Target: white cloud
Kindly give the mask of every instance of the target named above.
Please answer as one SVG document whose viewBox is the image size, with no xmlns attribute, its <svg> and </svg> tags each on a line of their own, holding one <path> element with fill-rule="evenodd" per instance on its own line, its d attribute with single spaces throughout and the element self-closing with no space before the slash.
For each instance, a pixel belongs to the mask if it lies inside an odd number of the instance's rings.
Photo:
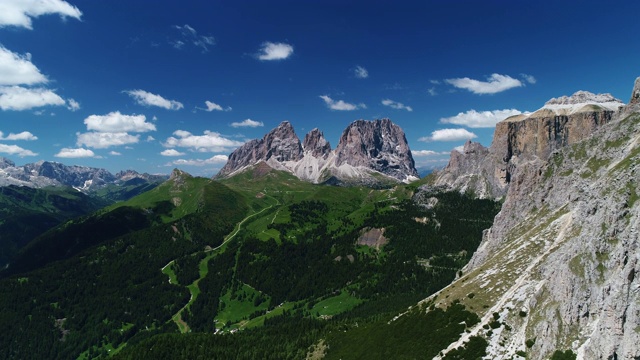
<svg viewBox="0 0 640 360">
<path fill-rule="evenodd" d="M 455 87 L 468 90 L 476 94 L 492 94 L 501 92 L 513 88 L 523 86 L 522 82 L 509 76 L 495 73 L 488 78 L 488 81 L 482 81 L 471 79 L 467 77 L 463 78 L 448 79 L 444 80 Z"/>
<path fill-rule="evenodd" d="M 203 52 L 209 52 L 209 46 L 212 46 L 216 44 L 215 38 L 210 35 L 205 36 L 203 35 L 199 35 L 195 29 L 186 23 L 184 26 L 175 25 L 172 27 L 181 32 L 182 38 L 181 40 L 174 40 L 169 42 L 174 48 L 178 49 L 182 49 L 185 44 L 190 43 L 195 46 L 202 49 Z"/>
<path fill-rule="evenodd" d="M 167 138 L 163 146 L 172 148 L 177 147 L 191 148 L 195 151 L 202 152 L 221 152 L 230 151 L 244 144 L 243 142 L 232 140 L 224 137 L 217 132 L 205 131 L 203 135 L 194 135 L 187 131 L 181 130 L 176 130 L 173 134 L 174 136 Z"/>
<path fill-rule="evenodd" d="M 115 151 L 111 151 L 110 150 L 109 155 L 116 156 L 120 156 L 123 155 L 119 152 Z"/>
<path fill-rule="evenodd" d="M 28 141 L 38 140 L 38 137 L 27 131 L 24 131 L 17 134 L 11 133 L 5 137 L 3 133 L 3 132 L 0 131 L 0 140 L 19 141 L 19 140 Z"/>
<path fill-rule="evenodd" d="M 80 148 L 62 148 L 58 153 L 54 155 L 55 157 L 66 158 L 80 158 L 95 157 L 95 155 L 93 151 L 88 149 Z"/>
<path fill-rule="evenodd" d="M 19 86 L 0 86 L 0 109 L 5 110 L 25 110 L 44 106 L 53 105 L 58 106 L 65 105 L 66 101 L 52 91 L 44 88 L 26 88 Z"/>
<path fill-rule="evenodd" d="M 522 73 L 523 74 L 520 74 L 522 78 L 526 81 L 531 84 L 535 84 L 537 81 L 535 77 L 534 76 Z"/>
<path fill-rule="evenodd" d="M 67 100 L 67 107 L 70 111 L 74 112 L 80 109 L 80 104 L 75 100 L 71 98 L 70 98 L 68 99 Z"/>
<path fill-rule="evenodd" d="M 263 127 L 265 123 L 256 121 L 249 119 L 247 119 L 241 122 L 234 122 L 230 124 L 230 126 L 235 128 L 242 127 L 253 127 L 251 128 L 259 127 Z"/>
<path fill-rule="evenodd" d="M 179 159 L 166 164 L 166 166 L 171 166 L 175 165 L 180 166 L 180 165 L 185 166 L 199 166 L 218 165 L 225 164 L 229 158 L 225 155 L 216 155 L 207 159 Z"/>
<path fill-rule="evenodd" d="M 452 149 L 460 153 L 464 153 L 464 145 L 459 145 L 461 146 L 457 146 Z"/>
<path fill-rule="evenodd" d="M 154 131 L 156 130 L 155 125 L 146 121 L 146 117 L 143 115 L 126 115 L 122 114 L 118 111 L 102 115 L 91 115 L 84 120 L 84 122 L 87 126 L 87 130 L 91 130 L 103 133 L 141 132 Z"/>
<path fill-rule="evenodd" d="M 259 60 L 267 61 L 274 60 L 282 60 L 286 59 L 292 55 L 294 51 L 293 46 L 283 43 L 264 42 L 257 56 Z"/>
<path fill-rule="evenodd" d="M 459 113 L 455 116 L 440 119 L 440 123 L 460 125 L 466 126 L 472 128 L 487 128 L 494 127 L 499 122 L 511 116 L 522 114 L 521 111 L 514 109 L 508 109 L 488 111 L 483 111 L 479 112 L 473 109 L 466 112 Z"/>
<path fill-rule="evenodd" d="M 163 156 L 181 156 L 186 154 L 173 149 L 167 149 L 159 153 Z"/>
<path fill-rule="evenodd" d="M 439 94 L 437 92 L 435 86 L 427 90 L 428 92 L 431 96 L 435 96 Z"/>
<path fill-rule="evenodd" d="M 12 155 L 17 155 L 21 157 L 30 156 L 34 156 L 38 155 L 38 154 L 26 149 L 20 147 L 16 145 L 12 145 L 0 144 L 0 153 L 6 153 Z"/>
<path fill-rule="evenodd" d="M 412 112 L 412 108 L 410 106 L 406 106 L 403 104 L 389 99 L 385 99 L 380 102 L 385 106 L 387 106 L 396 109 L 402 110 L 406 110 L 410 112 Z"/>
<path fill-rule="evenodd" d="M 354 70 L 354 74 L 356 78 L 363 79 L 368 78 L 369 74 L 367 70 L 363 67 L 358 65 Z"/>
<path fill-rule="evenodd" d="M 156 140 L 155 139 L 153 136 L 149 135 L 146 140 L 147 142 L 151 142 Z"/>
<path fill-rule="evenodd" d="M 139 105 L 148 106 L 155 106 L 163 108 L 170 110 L 178 110 L 184 108 L 183 104 L 175 100 L 169 100 L 159 95 L 155 94 L 139 89 L 135 90 L 122 91 L 126 93 L 136 100 Z"/>
<path fill-rule="evenodd" d="M 434 85 L 439 85 L 441 82 L 438 80 L 430 80 L 430 83 Z"/>
<path fill-rule="evenodd" d="M 92 148 L 107 148 L 113 146 L 118 146 L 138 143 L 140 135 L 131 135 L 125 132 L 89 132 L 87 133 L 77 133 L 77 145 L 80 146 L 85 145 Z"/>
<path fill-rule="evenodd" d="M 233 109 L 229 106 L 228 106 L 225 108 L 224 108 L 220 105 L 213 102 L 206 100 L 208 101 L 205 101 L 206 108 L 201 110 L 209 111 L 207 112 L 216 111 L 230 111 Z"/>
<path fill-rule="evenodd" d="M 450 153 L 446 152 L 440 152 L 429 150 L 412 150 L 411 152 L 414 157 L 426 157 L 431 156 L 446 155 Z"/>
<path fill-rule="evenodd" d="M 71 17 L 79 20 L 83 13 L 76 7 L 62 0 L 5 0 L 0 3 L 0 27 L 11 26 L 23 27 L 28 29 L 32 29 L 32 19 L 47 14 L 57 14 L 63 18 Z"/>
<path fill-rule="evenodd" d="M 472 139 L 478 136 L 466 129 L 458 128 L 456 129 L 442 129 L 433 131 L 429 137 L 422 137 L 417 140 L 425 142 L 436 141 L 456 141 Z"/>
<path fill-rule="evenodd" d="M 31 56 L 29 53 L 22 55 L 13 52 L 0 45 L 0 85 L 30 85 L 42 83 L 46 83 L 48 80 L 31 61 Z M 0 7 L 0 14 L 2 11 Z"/>
<path fill-rule="evenodd" d="M 347 111 L 351 111 L 356 110 L 360 108 L 365 109 L 367 105 L 360 103 L 362 104 L 353 104 L 345 102 L 342 100 L 334 100 L 327 95 L 323 95 L 319 98 L 323 99 L 327 106 L 332 110 Z"/>
</svg>

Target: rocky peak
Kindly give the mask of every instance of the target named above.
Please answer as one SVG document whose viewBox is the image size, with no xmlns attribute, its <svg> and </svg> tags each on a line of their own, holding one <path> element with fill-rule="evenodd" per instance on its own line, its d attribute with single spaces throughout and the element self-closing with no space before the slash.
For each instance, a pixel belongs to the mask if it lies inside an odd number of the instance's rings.
<svg viewBox="0 0 640 360">
<path fill-rule="evenodd" d="M 629 106 L 631 106 L 640 105 L 640 77 L 639 77 L 635 80 L 634 87 L 632 93 L 631 98 L 629 102 Z"/>
<path fill-rule="evenodd" d="M 261 139 L 255 139 L 248 142 L 243 145 L 230 154 L 227 162 L 215 178 L 225 177 L 236 171 L 255 164 L 261 161 L 265 161 L 273 163 L 277 163 L 300 160 L 303 156 L 302 146 L 291 124 L 287 121 L 283 121 L 279 126 L 275 128 L 268 133 Z"/>
<path fill-rule="evenodd" d="M 615 105 L 622 104 L 620 100 L 607 93 L 603 94 L 595 94 L 588 91 L 576 91 L 573 95 L 569 96 L 563 96 L 556 98 L 551 99 L 545 103 L 545 107 L 551 105 L 570 105 L 592 103 L 598 104 L 615 103 Z"/>
<path fill-rule="evenodd" d="M 336 167 L 346 164 L 356 167 L 360 166 L 372 169 L 397 179 L 404 179 L 411 176 L 417 178 L 418 174 L 403 130 L 387 118 L 372 121 L 358 120 L 353 122 L 344 130 L 336 150 Z"/>
<path fill-rule="evenodd" d="M 305 152 L 310 153 L 313 157 L 326 159 L 329 155 L 331 151 L 331 147 L 329 142 L 325 139 L 323 133 L 317 128 L 313 128 L 305 137 L 302 146 Z"/>
<path fill-rule="evenodd" d="M 291 161 L 296 161 L 302 158 L 303 153 L 301 143 L 294 130 L 292 125 L 287 121 L 283 121 L 274 129 L 267 134 L 263 139 L 263 145 L 266 151 L 266 161 L 272 158 L 278 162 Z"/>
<path fill-rule="evenodd" d="M 3 169 L 11 167 L 15 167 L 15 163 L 9 159 L 4 157 L 0 157 L 0 169 Z"/>
</svg>

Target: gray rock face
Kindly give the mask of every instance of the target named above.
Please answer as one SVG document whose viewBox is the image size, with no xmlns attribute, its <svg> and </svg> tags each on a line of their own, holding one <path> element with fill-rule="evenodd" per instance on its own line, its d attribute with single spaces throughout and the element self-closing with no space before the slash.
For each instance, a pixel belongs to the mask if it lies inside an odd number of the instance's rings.
<svg viewBox="0 0 640 360">
<path fill-rule="evenodd" d="M 612 117 L 619 112 L 624 103 L 608 94 L 594 94 L 580 90 L 570 97 L 566 96 L 549 100 L 544 107 L 531 114 L 514 116 L 497 123 L 493 140 L 484 161 L 481 165 L 474 165 L 476 153 L 472 152 L 465 155 L 470 159 L 464 160 L 457 155 L 452 157 L 447 167 L 436 175 L 436 185 L 448 185 L 451 189 L 470 190 L 482 197 L 493 198 L 501 198 L 506 195 L 509 185 L 514 179 L 516 169 L 520 164 L 539 159 L 545 162 L 553 152 L 584 139 L 588 137 L 605 124 L 611 121 Z"/>
<path fill-rule="evenodd" d="M 336 166 L 347 164 L 356 167 L 366 167 L 397 179 L 412 177 L 418 178 L 418 174 L 403 130 L 388 119 L 372 121 L 359 120 L 352 123 L 344 130 L 336 150 Z"/>
<path fill-rule="evenodd" d="M 8 158 L 0 157 L 0 169 L 5 169 L 11 167 L 15 167 L 15 163 L 9 159 Z"/>
<path fill-rule="evenodd" d="M 238 170 L 257 163 L 261 161 L 268 161 L 272 159 L 276 162 L 295 161 L 300 160 L 303 155 L 302 145 L 291 124 L 287 121 L 283 121 L 279 126 L 272 130 L 261 139 L 252 140 L 235 150 L 229 157 L 228 161 L 216 176 L 222 178 L 227 176 Z"/>
<path fill-rule="evenodd" d="M 492 359 L 511 359 L 520 351 L 526 351 L 530 359 L 548 359 L 555 350 L 571 349 L 581 359 L 632 359 L 640 357 L 640 236 L 640 112 L 631 112 L 633 104 L 612 115 L 608 123 L 588 137 L 554 150 L 548 159 L 533 156 L 515 168 L 502 208 L 469 264 L 463 270 L 464 275 L 440 293 L 437 299 L 440 304 L 458 299 L 476 311 L 483 321 L 448 348 L 453 349 L 472 336 L 479 335 L 488 339 L 488 357 Z M 505 326 L 489 331 L 482 328 L 494 319 L 494 312 Z M 472 291 L 475 295 L 472 300 L 466 296 Z M 534 339 L 530 348 L 525 341 Z"/>
<path fill-rule="evenodd" d="M 312 157 L 318 158 L 327 159 L 331 152 L 331 147 L 329 142 L 325 139 L 323 133 L 317 128 L 315 128 L 306 135 L 302 146 L 305 152 L 309 152 Z"/>
<path fill-rule="evenodd" d="M 635 80 L 634 87 L 632 93 L 631 98 L 629 102 L 629 106 L 635 106 L 640 105 L 640 77 L 639 77 Z"/>
<path fill-rule="evenodd" d="M 353 184 L 372 184 L 381 182 L 382 177 L 388 182 L 408 181 L 419 178 L 403 130 L 388 119 L 371 121 L 359 120 L 354 122 L 344 131 L 337 148 L 333 151 L 320 130 L 314 129 L 306 135 L 302 145 L 288 122 L 284 122 L 261 139 L 249 141 L 231 154 L 228 161 L 215 178 L 229 177 L 248 167 L 263 162 L 276 169 L 288 171 L 303 180 L 320 183 L 330 179 L 338 183 Z"/>
</svg>

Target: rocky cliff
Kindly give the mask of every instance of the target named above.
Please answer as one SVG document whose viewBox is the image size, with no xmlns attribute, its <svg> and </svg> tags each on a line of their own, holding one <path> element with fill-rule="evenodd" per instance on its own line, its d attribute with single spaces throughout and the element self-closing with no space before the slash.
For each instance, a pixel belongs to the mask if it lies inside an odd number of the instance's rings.
<svg viewBox="0 0 640 360">
<path fill-rule="evenodd" d="M 484 240 L 459 279 L 431 299 L 440 307 L 459 300 L 481 317 L 482 322 L 450 346 L 446 352 L 461 346 L 474 335 L 488 340 L 488 357 L 492 359 L 521 358 L 526 353 L 528 359 L 548 359 L 557 350 L 570 350 L 580 359 L 640 359 L 640 268 L 640 145 L 640 114 L 637 102 L 640 86 L 640 77 L 635 84 L 629 105 L 616 111 L 578 112 L 579 116 L 567 119 L 598 127 L 590 136 L 580 140 L 571 137 L 578 129 L 554 130 L 552 134 L 565 134 L 553 145 L 548 159 L 543 157 L 549 150 L 549 144 L 538 145 L 536 135 L 512 148 L 532 155 L 514 167 L 501 211 L 496 217 L 493 226 L 485 232 Z"/>
<path fill-rule="evenodd" d="M 510 117 L 497 124 L 492 143 L 486 152 L 485 159 L 478 165 L 477 159 L 480 144 L 471 146 L 477 151 L 463 152 L 462 156 L 453 154 L 450 162 L 444 170 L 439 172 L 435 181 L 437 185 L 444 185 L 465 191 L 471 191 L 480 197 L 501 198 L 506 194 L 516 169 L 520 164 L 537 159 L 545 161 L 555 151 L 586 138 L 602 126 L 608 123 L 624 104 L 608 94 L 594 94 L 580 90 L 571 96 L 550 99 L 541 109 L 529 114 Z M 470 157 L 466 161 L 461 157 Z"/>
<path fill-rule="evenodd" d="M 262 162 L 273 168 L 290 172 L 301 179 L 315 183 L 327 182 L 349 184 L 368 184 L 391 183 L 401 181 L 409 182 L 419 177 L 404 133 L 401 128 L 388 119 L 371 121 L 358 120 L 349 125 L 342 135 L 336 149 L 332 151 L 330 145 L 320 130 L 314 129 L 306 135 L 302 145 L 289 122 L 283 122 L 262 139 L 249 141 L 231 154 L 228 161 L 215 178 L 230 177 Z"/>
</svg>

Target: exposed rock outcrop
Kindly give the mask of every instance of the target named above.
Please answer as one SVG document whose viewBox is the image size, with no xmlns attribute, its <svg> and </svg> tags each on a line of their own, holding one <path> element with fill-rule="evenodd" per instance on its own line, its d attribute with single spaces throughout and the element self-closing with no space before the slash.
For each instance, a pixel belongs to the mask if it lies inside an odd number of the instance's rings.
<svg viewBox="0 0 640 360">
<path fill-rule="evenodd" d="M 273 168 L 290 172 L 301 179 L 315 183 L 329 182 L 349 184 L 377 184 L 383 182 L 411 181 L 419 178 L 403 130 L 388 119 L 371 121 L 359 120 L 352 123 L 343 133 L 337 148 L 333 151 L 320 130 L 314 129 L 306 135 L 302 146 L 290 123 L 284 122 L 259 140 L 251 140 L 236 150 L 229 156 L 229 160 L 216 176 L 216 178 L 223 178 L 232 176 L 258 164 L 264 162 Z"/>
<path fill-rule="evenodd" d="M 530 155 L 514 167 L 502 208 L 471 261 L 463 271 L 463 276 L 440 293 L 436 301 L 441 306 L 458 299 L 478 313 L 483 321 L 450 346 L 449 350 L 461 345 L 472 336 L 482 336 L 488 340 L 488 357 L 492 359 L 509 359 L 524 351 L 529 359 L 547 359 L 557 350 L 571 349 L 580 359 L 640 359 L 640 276 L 640 188 L 640 112 L 633 111 L 635 104 L 631 103 L 619 111 L 605 110 L 598 119 L 581 111 L 573 114 L 581 114 L 568 120 L 601 128 L 582 140 L 570 136 L 580 130 L 569 127 L 566 137 L 561 136 L 547 159 L 543 157 L 549 146 L 538 146 L 535 135 L 515 148 Z"/>
<path fill-rule="evenodd" d="M 540 109 L 530 114 L 519 115 L 507 118 L 496 125 L 493 140 L 485 160 L 489 164 L 482 164 L 480 169 L 476 165 L 466 168 L 470 164 L 475 164 L 476 153 L 472 152 L 465 154 L 471 159 L 463 160 L 458 156 L 452 156 L 451 161 L 447 167 L 437 175 L 435 182 L 438 185 L 447 185 L 452 188 L 472 191 L 482 197 L 501 198 L 506 194 L 509 184 L 513 181 L 516 169 L 520 164 L 538 159 L 545 162 L 554 151 L 587 138 L 595 131 L 608 122 L 618 113 L 624 104 L 608 94 L 594 94 L 584 91 L 578 91 L 570 97 L 566 96 L 551 99 Z"/>
</svg>

